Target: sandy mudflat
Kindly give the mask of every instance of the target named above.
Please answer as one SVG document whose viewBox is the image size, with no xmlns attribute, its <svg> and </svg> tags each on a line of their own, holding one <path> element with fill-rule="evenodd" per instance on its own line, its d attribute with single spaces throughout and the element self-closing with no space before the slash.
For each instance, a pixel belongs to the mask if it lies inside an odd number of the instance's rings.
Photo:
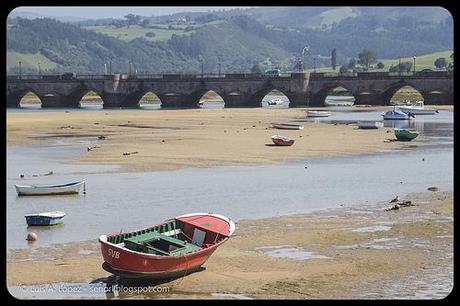
<svg viewBox="0 0 460 306">
<path fill-rule="evenodd" d="M 343 207 L 305 215 L 287 216 L 256 220 L 243 220 L 237 223 L 237 229 L 234 236 L 216 251 L 204 265 L 206 269 L 183 278 L 155 285 L 170 287 L 170 293 L 120 293 L 119 297 L 146 298 L 230 298 L 233 296 L 212 296 L 214 292 L 240 295 L 251 298 L 265 298 L 322 299 L 337 298 L 341 299 L 358 298 L 367 293 L 373 293 L 374 297 L 391 298 L 405 290 L 408 295 L 422 288 L 430 288 L 437 280 L 423 284 L 425 272 L 436 266 L 448 272 L 453 270 L 453 201 L 451 192 L 427 192 L 409 195 L 403 200 L 411 200 L 414 205 L 391 211 L 384 210 L 392 205 L 385 201 L 360 207 Z M 110 274 L 101 269 L 102 259 L 99 248 L 96 240 L 78 243 L 63 244 L 40 248 L 9 251 L 7 257 L 7 285 L 44 284 L 59 282 L 89 283 L 98 280 L 105 281 Z M 306 251 L 325 257 L 305 259 L 272 257 L 268 252 L 285 248 L 295 251 Z M 408 285 L 404 278 L 409 274 L 420 282 Z M 383 291 L 385 285 L 396 285 L 398 292 Z M 445 296 L 452 289 L 447 285 Z"/>
<path fill-rule="evenodd" d="M 175 169 L 183 167 L 205 167 L 218 165 L 267 164 L 281 162 L 285 160 L 317 156 L 331 156 L 344 154 L 367 153 L 407 145 L 399 142 L 385 142 L 385 139 L 395 139 L 391 129 L 359 130 L 355 124 L 343 125 L 334 125 L 321 123 L 305 122 L 305 109 L 202 109 L 180 110 L 112 110 L 56 112 L 39 111 L 35 112 L 8 112 L 7 117 L 7 144 L 43 143 L 60 138 L 93 141 L 88 145 L 97 147 L 76 158 L 78 162 L 85 163 L 122 165 L 121 171 L 142 171 Z M 306 127 L 302 130 L 281 130 L 270 128 L 270 122 L 291 120 L 302 123 Z M 295 144 L 291 147 L 277 147 L 272 145 L 271 135 L 283 135 L 296 139 Z M 106 136 L 105 140 L 97 140 L 100 135 Z M 135 154 L 122 155 L 127 152 Z"/>
</svg>

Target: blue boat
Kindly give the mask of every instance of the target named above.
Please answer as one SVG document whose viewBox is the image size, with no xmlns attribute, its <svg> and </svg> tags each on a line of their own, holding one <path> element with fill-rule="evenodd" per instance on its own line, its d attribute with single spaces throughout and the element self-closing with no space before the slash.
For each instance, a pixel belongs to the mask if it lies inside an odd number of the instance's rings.
<svg viewBox="0 0 460 306">
<path fill-rule="evenodd" d="M 65 213 L 60 211 L 54 211 L 52 212 L 46 212 L 42 213 L 25 215 L 26 221 L 29 226 L 44 226 L 55 225 L 63 223 L 63 219 L 65 215 Z"/>
<path fill-rule="evenodd" d="M 415 118 L 415 115 L 411 113 L 410 112 L 406 113 L 398 109 L 394 109 L 390 111 L 388 111 L 382 114 L 384 120 L 408 120 L 412 118 Z"/>
</svg>

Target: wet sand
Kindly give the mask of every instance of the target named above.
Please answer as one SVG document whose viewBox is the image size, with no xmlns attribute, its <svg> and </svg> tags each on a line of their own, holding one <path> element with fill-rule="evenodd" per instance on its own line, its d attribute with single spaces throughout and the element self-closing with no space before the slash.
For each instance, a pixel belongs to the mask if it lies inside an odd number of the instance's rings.
<svg viewBox="0 0 460 306">
<path fill-rule="evenodd" d="M 305 122 L 305 109 L 258 109 L 201 109 L 179 110 L 112 110 L 48 112 L 44 110 L 32 112 L 8 112 L 7 117 L 7 144 L 23 144 L 51 142 L 55 139 L 62 138 L 91 141 L 93 149 L 75 159 L 68 161 L 90 164 L 101 164 L 122 165 L 120 171 L 135 171 L 169 170 L 187 167 L 205 167 L 221 165 L 249 165 L 278 163 L 288 159 L 297 159 L 307 157 L 367 153 L 404 146 L 402 142 L 388 142 L 384 140 L 396 138 L 389 127 L 376 130 L 359 130 L 356 124 L 336 125 L 311 122 Z M 305 129 L 301 130 L 282 130 L 270 128 L 271 122 L 289 120 L 304 124 Z M 281 135 L 290 137 L 297 140 L 292 147 L 279 147 L 272 145 L 271 135 Z M 99 140 L 97 136 L 104 136 L 105 140 Z"/>
<path fill-rule="evenodd" d="M 403 294 L 410 295 L 417 290 L 415 284 L 407 285 L 407 276 L 415 277 L 423 283 L 423 273 L 433 268 L 439 268 L 448 273 L 453 270 L 453 196 L 451 192 L 427 192 L 411 194 L 401 200 L 410 200 L 413 205 L 390 211 L 384 210 L 392 205 L 388 200 L 359 207 L 344 207 L 307 214 L 255 220 L 243 220 L 237 223 L 235 235 L 215 252 L 203 266 L 207 269 L 160 285 L 170 287 L 170 293 L 119 294 L 120 297 L 143 298 L 231 298 L 232 295 L 215 296 L 214 293 L 237 294 L 250 298 L 335 299 L 351 299 L 366 296 L 390 298 Z M 56 282 L 87 283 L 100 280 L 106 281 L 109 274 L 101 268 L 102 260 L 99 249 L 98 242 L 96 240 L 69 244 L 55 245 L 51 247 L 26 249 L 9 251 L 7 257 L 7 285 L 47 284 Z M 302 250 L 326 257 L 309 259 Z M 429 288 L 437 282 L 435 274 L 434 279 L 426 280 L 425 287 Z M 382 288 L 392 284 L 398 289 L 385 292 Z M 269 256 L 283 253 L 283 248 L 289 258 Z M 453 286 L 448 284 L 445 289 L 447 295 Z"/>
</svg>

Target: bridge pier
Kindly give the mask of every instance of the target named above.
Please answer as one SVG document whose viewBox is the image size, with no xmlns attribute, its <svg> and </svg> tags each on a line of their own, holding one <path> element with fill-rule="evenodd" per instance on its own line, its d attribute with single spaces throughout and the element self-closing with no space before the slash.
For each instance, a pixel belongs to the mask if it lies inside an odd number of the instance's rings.
<svg viewBox="0 0 460 306">
<path fill-rule="evenodd" d="M 453 97 L 453 93 L 427 93 L 423 94 L 424 104 L 430 105 L 452 105 L 454 104 Z"/>
<path fill-rule="evenodd" d="M 261 102 L 256 98 L 251 95 L 247 94 L 227 94 L 222 97 L 225 103 L 225 108 L 234 108 L 255 107 L 259 107 L 261 106 Z"/>
<path fill-rule="evenodd" d="M 39 96 L 40 99 L 42 103 L 42 108 L 71 108 L 76 107 L 73 101 L 73 100 L 66 96 L 56 95 L 46 95 L 44 96 Z"/>
<path fill-rule="evenodd" d="M 187 95 L 177 94 L 163 94 L 165 95 L 160 95 L 159 97 L 161 101 L 161 107 L 164 108 L 191 108 L 198 107 L 198 104 L 192 105 L 193 103 Z"/>
<path fill-rule="evenodd" d="M 359 94 L 354 94 L 355 100 L 354 105 L 389 105 L 389 99 L 385 98 L 384 95 L 372 93 L 361 93 Z"/>
<path fill-rule="evenodd" d="M 288 96 L 289 102 L 289 107 L 305 107 L 307 104 L 307 94 L 305 93 L 286 93 L 287 98 Z"/>
<path fill-rule="evenodd" d="M 121 108 L 125 103 L 127 96 L 122 94 L 116 93 L 109 93 L 105 92 L 101 94 L 101 98 L 103 101 L 103 108 Z"/>
</svg>

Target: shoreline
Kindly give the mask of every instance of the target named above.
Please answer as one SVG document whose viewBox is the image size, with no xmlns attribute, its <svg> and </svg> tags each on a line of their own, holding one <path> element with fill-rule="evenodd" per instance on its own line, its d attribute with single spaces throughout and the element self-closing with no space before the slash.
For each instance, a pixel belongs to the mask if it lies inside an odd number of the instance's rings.
<svg viewBox="0 0 460 306">
<path fill-rule="evenodd" d="M 356 207 L 352 206 L 322 210 L 311 213 L 250 220 L 242 220 L 237 223 L 237 229 L 233 237 L 215 252 L 204 265 L 205 270 L 161 285 L 173 288 L 169 295 L 141 295 L 136 297 L 194 298 L 197 294 L 211 297 L 216 291 L 257 298 L 347 298 L 353 298 L 367 294 L 377 294 L 383 284 L 389 285 L 434 267 L 442 267 L 445 271 L 452 268 L 448 254 L 453 253 L 453 193 L 447 191 L 427 192 L 406 195 L 405 200 L 411 200 L 414 205 L 394 211 L 384 211 L 391 205 L 386 201 Z M 45 247 L 27 249 L 9 250 L 7 257 L 7 286 L 58 283 L 88 283 L 98 279 L 104 281 L 110 274 L 101 269 L 102 259 L 97 240 L 61 244 Z M 302 258 L 302 250 L 324 257 L 300 259 L 269 256 L 270 252 L 277 254 L 284 246 L 287 250 L 284 255 L 291 256 L 297 251 Z M 270 228 L 278 228 L 274 233 L 266 231 Z M 33 274 L 28 273 L 31 269 L 38 272 Z"/>
</svg>

